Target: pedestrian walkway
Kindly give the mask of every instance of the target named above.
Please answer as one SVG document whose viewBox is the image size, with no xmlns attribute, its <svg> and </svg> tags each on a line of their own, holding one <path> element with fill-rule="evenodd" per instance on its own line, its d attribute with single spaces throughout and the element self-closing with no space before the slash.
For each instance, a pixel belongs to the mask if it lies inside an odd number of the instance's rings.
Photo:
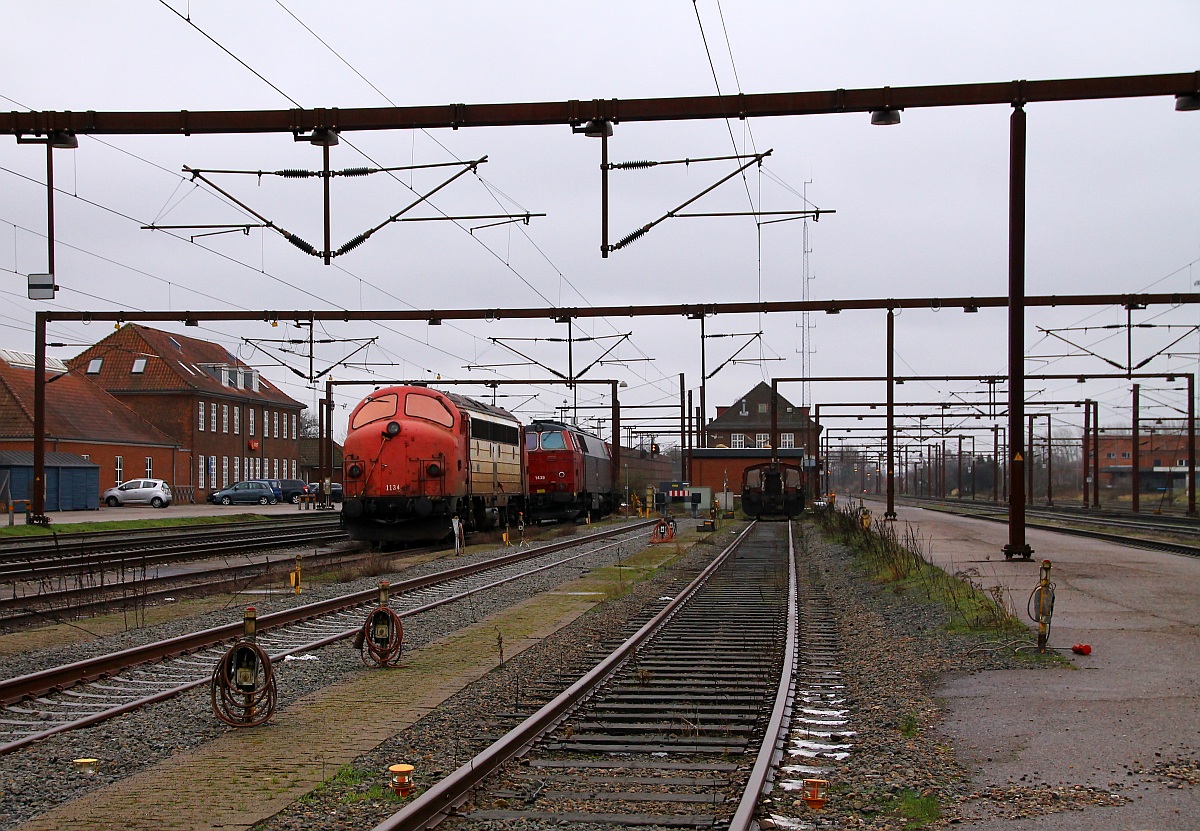
<svg viewBox="0 0 1200 831">
<path fill-rule="evenodd" d="M 1007 541 L 1007 525 L 899 505 L 897 522 L 914 525 L 928 558 L 948 572 L 969 571 L 985 590 L 1001 586 L 1015 612 L 1027 622 L 1027 599 L 1037 583 L 1041 559 L 1050 559 L 1055 598 L 1049 644 L 1067 656 L 1069 666 L 1043 670 L 986 672 L 947 681 L 940 692 L 946 710 L 942 729 L 979 789 L 1025 783 L 1080 785 L 1109 790 L 1130 800 L 1117 807 L 1099 807 L 1017 819 L 967 820 L 956 827 L 977 831 L 1179 831 L 1200 829 L 1200 789 L 1169 773 L 1190 770 L 1194 782 L 1200 754 L 1200 560 L 1029 528 L 1026 540 L 1035 551 L 1032 561 L 1005 560 L 1001 548 Z M 1080 642 L 1092 646 L 1090 656 L 1075 655 L 1069 648 Z"/>
</svg>

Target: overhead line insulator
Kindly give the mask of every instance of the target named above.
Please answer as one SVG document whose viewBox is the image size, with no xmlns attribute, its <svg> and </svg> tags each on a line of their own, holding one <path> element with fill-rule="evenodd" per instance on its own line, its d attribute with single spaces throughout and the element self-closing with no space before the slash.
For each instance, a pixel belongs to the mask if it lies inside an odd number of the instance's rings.
<svg viewBox="0 0 1200 831">
<path fill-rule="evenodd" d="M 308 178 L 322 175 L 320 171 L 314 171 L 298 169 L 282 169 L 274 172 L 274 175 L 286 178 Z"/>
<path fill-rule="evenodd" d="M 649 160 L 637 160 L 618 163 L 613 163 L 609 165 L 610 169 L 643 169 L 657 166 L 660 162 Z"/>
<path fill-rule="evenodd" d="M 649 230 L 651 226 L 644 226 L 636 230 L 625 237 L 612 246 L 613 250 L 619 250 L 635 241 L 645 235 Z"/>
<path fill-rule="evenodd" d="M 350 240 L 334 252 L 332 256 L 336 257 L 349 252 L 364 243 L 369 237 L 371 233 L 363 233 Z"/>
<path fill-rule="evenodd" d="M 355 168 L 349 168 L 338 171 L 333 171 L 331 174 L 350 177 L 355 176 L 365 176 L 379 171 L 375 168 L 365 167 L 359 167 Z"/>
<path fill-rule="evenodd" d="M 312 245 L 296 235 L 286 232 L 281 232 L 285 239 L 304 252 L 314 256 L 320 256 L 322 252 L 318 252 Z"/>
</svg>

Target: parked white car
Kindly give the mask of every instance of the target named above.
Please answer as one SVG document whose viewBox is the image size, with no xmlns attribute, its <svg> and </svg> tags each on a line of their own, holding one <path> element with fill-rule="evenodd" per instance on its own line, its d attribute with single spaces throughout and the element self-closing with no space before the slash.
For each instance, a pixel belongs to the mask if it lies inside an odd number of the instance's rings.
<svg viewBox="0 0 1200 831">
<path fill-rule="evenodd" d="M 162 508 L 172 504 L 173 498 L 169 484 L 160 479 L 134 479 L 107 490 L 101 496 L 101 502 L 111 507 L 138 504 L 149 505 L 156 508 Z"/>
</svg>

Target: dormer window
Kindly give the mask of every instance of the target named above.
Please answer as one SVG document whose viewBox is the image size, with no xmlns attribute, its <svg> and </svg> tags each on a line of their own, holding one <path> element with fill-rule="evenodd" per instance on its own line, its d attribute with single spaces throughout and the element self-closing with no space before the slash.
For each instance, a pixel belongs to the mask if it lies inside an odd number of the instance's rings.
<svg viewBox="0 0 1200 831">
<path fill-rule="evenodd" d="M 86 372 L 88 374 L 99 374 L 103 364 L 103 358 L 94 358 L 89 361 Z"/>
<path fill-rule="evenodd" d="M 138 357 L 134 359 L 131 370 L 132 374 L 144 374 L 147 362 L 147 358 L 143 357 Z"/>
</svg>

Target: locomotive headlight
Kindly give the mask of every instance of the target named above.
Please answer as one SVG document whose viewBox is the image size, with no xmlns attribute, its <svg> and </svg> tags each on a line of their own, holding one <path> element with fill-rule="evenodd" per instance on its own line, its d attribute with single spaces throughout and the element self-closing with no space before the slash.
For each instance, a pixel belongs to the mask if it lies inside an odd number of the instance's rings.
<svg viewBox="0 0 1200 831">
<path fill-rule="evenodd" d="M 347 470 L 346 472 L 349 477 L 356 479 L 362 476 L 363 470 L 361 466 L 357 464 L 352 464 Z"/>
<path fill-rule="evenodd" d="M 426 469 L 427 475 L 432 478 L 436 478 L 441 476 L 443 472 L 442 468 L 438 463 L 434 462 L 428 465 Z"/>
<path fill-rule="evenodd" d="M 383 434 L 386 438 L 393 438 L 401 432 L 401 427 L 399 423 L 391 420 L 387 425 Z"/>
</svg>

